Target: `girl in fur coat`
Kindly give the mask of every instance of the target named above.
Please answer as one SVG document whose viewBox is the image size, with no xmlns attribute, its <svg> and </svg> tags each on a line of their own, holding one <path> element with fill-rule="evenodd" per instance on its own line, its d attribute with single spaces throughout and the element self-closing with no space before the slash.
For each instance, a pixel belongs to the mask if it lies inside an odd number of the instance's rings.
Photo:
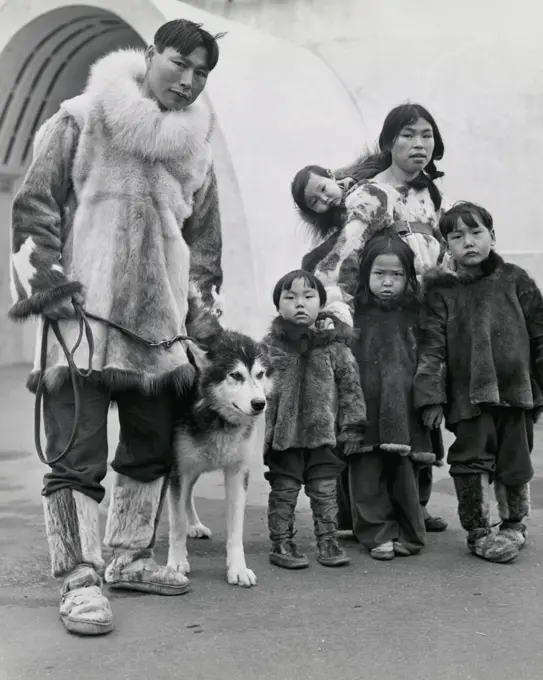
<svg viewBox="0 0 543 680">
<path fill-rule="evenodd" d="M 354 535 L 367 548 L 374 559 L 389 560 L 397 555 L 406 556 L 418 553 L 425 544 L 425 525 L 418 492 L 418 469 L 421 465 L 442 464 L 443 452 L 439 430 L 432 431 L 424 426 L 420 417 L 413 408 L 412 385 L 417 365 L 419 315 L 421 304 L 412 251 L 392 230 L 385 230 L 373 237 L 363 251 L 360 264 L 359 287 L 355 297 L 355 338 L 353 352 L 359 366 L 361 382 L 367 405 L 367 421 L 362 452 L 347 456 Z"/>
</svg>

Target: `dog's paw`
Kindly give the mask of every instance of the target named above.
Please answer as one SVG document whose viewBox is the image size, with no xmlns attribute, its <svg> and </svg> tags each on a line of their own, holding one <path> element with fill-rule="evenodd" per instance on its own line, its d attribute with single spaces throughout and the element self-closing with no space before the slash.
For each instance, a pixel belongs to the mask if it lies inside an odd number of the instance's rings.
<svg viewBox="0 0 543 680">
<path fill-rule="evenodd" d="M 238 585 L 244 587 L 250 587 L 256 585 L 256 577 L 253 571 L 244 566 L 238 567 L 232 566 L 227 569 L 227 580 L 230 585 Z"/>
<path fill-rule="evenodd" d="M 189 527 L 188 531 L 188 535 L 190 538 L 201 539 L 207 539 L 211 538 L 212 534 L 211 530 L 207 527 L 201 523 L 199 523 Z"/>
<path fill-rule="evenodd" d="M 190 574 L 190 565 L 187 557 L 178 559 L 172 558 L 168 560 L 167 566 L 170 567 L 179 573 L 186 575 Z"/>
</svg>

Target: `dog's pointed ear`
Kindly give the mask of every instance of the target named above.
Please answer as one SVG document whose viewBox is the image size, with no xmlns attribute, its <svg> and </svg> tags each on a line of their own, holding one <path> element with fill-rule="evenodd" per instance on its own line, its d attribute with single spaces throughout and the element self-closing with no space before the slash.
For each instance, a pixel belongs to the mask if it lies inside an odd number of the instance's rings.
<svg viewBox="0 0 543 680">
<path fill-rule="evenodd" d="M 186 350 L 187 356 L 191 364 L 200 372 L 201 372 L 211 364 L 207 351 L 194 342 L 189 340 L 187 343 Z"/>
</svg>

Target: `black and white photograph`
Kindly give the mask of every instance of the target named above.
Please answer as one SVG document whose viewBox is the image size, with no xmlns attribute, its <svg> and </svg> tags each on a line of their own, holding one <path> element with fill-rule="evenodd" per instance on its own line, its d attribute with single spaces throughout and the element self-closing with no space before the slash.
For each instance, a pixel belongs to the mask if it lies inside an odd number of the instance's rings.
<svg viewBox="0 0 543 680">
<path fill-rule="evenodd" d="M 543 153 L 543 6 L 534 0 L 0 0 L 0 680 L 542 680 L 543 570 L 543 233 L 538 173 Z"/>
</svg>

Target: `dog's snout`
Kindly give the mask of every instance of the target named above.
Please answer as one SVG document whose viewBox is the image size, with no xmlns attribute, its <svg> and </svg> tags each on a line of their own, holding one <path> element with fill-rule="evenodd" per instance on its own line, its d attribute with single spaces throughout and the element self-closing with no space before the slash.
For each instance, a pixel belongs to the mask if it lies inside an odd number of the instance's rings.
<svg viewBox="0 0 543 680">
<path fill-rule="evenodd" d="M 251 406 L 254 412 L 259 412 L 263 411 L 266 405 L 266 401 L 263 399 L 254 399 L 252 400 L 251 401 Z"/>
</svg>

